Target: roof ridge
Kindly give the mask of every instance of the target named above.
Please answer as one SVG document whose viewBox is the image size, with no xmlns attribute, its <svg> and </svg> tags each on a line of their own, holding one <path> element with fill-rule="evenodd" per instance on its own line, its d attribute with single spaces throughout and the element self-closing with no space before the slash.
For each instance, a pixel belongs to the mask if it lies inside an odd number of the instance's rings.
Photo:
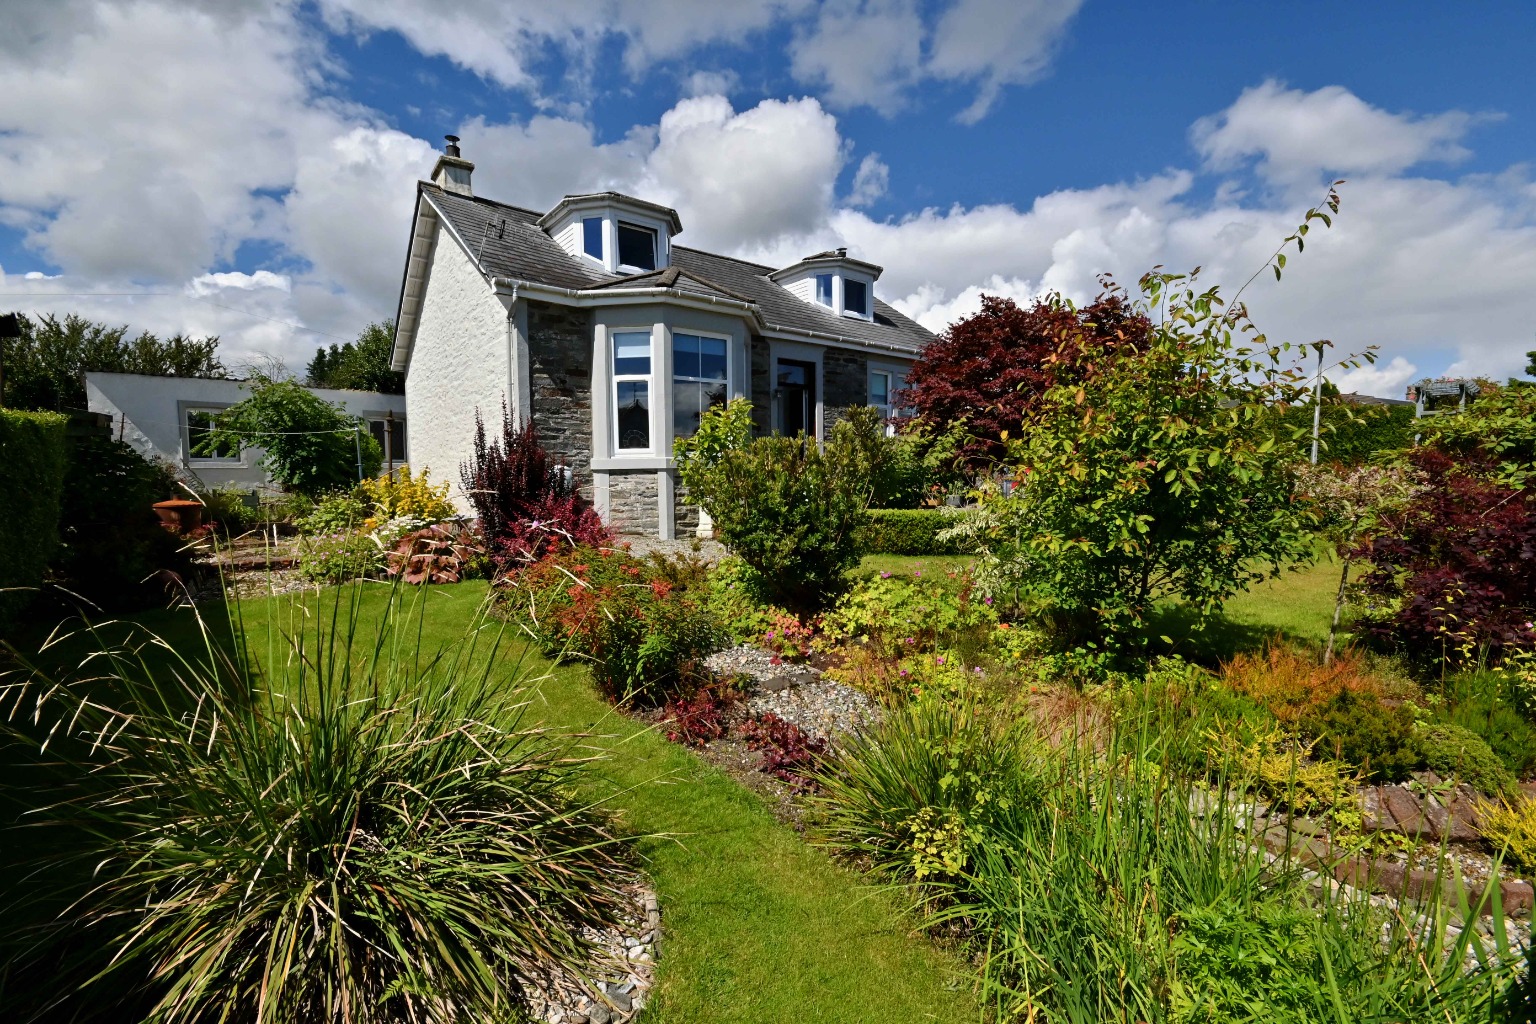
<svg viewBox="0 0 1536 1024">
<path fill-rule="evenodd" d="M 538 217 L 543 215 L 539 211 L 476 195 L 467 195 L 451 192 L 432 182 L 419 180 L 418 185 L 430 188 L 440 195 L 448 195 L 486 205 L 528 214 Z"/>
</svg>

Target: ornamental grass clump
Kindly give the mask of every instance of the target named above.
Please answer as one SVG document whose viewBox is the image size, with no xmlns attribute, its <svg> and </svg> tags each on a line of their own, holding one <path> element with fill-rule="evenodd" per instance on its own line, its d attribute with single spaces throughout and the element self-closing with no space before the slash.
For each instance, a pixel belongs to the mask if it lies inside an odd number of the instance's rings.
<svg viewBox="0 0 1536 1024">
<path fill-rule="evenodd" d="M 1303 865 L 1270 853 L 1255 837 L 1254 807 L 1240 798 L 1250 782 L 1236 773 L 1218 775 L 1210 787 L 1195 786 L 1160 756 L 1152 718 L 1125 719 L 1111 737 L 1068 736 L 1047 756 L 1028 757 L 1029 732 L 978 712 L 921 705 L 889 717 L 835 752 L 823 776 L 827 839 L 911 894 L 915 891 L 929 923 L 965 944 L 997 1020 L 1059 1024 L 1229 1022 L 1345 1024 L 1507 1020 L 1525 958 L 1507 943 L 1497 886 L 1470 907 L 1449 888 L 1397 909 L 1376 907 L 1364 891 L 1315 885 Z M 1471 928 L 1451 930 L 1455 921 L 1491 913 L 1493 941 Z"/>
<path fill-rule="evenodd" d="M 30 750 L 31 828 L 7 840 L 36 855 L 12 891 L 4 975 L 8 1006 L 105 1020 L 299 1022 L 437 1022 L 517 1020 L 524 1001 L 521 979 L 557 966 L 588 973 L 595 965 L 582 929 L 606 927 L 618 920 L 625 845 L 608 830 L 601 810 L 575 792 L 585 760 L 566 742 L 523 725 L 518 680 L 506 677 L 496 629 L 477 618 L 460 641 L 436 652 L 418 648 L 420 604 L 408 611 L 397 587 L 375 633 L 360 626 L 361 587 L 294 608 L 286 627 L 233 652 L 205 626 L 196 652 L 144 633 L 113 645 L 96 632 L 68 642 L 96 645 L 73 679 L 20 667 L 3 678 L 5 725 L 12 754 Z"/>
</svg>

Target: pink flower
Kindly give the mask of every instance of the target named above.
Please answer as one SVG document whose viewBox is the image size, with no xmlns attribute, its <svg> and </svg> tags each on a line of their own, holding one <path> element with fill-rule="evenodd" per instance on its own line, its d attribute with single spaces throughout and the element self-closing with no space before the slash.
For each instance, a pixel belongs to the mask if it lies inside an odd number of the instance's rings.
<svg viewBox="0 0 1536 1024">
<path fill-rule="evenodd" d="M 946 662 L 943 656 L 938 656 L 936 660 L 938 665 L 942 665 Z"/>
<path fill-rule="evenodd" d="M 905 677 L 909 674 L 907 669 L 900 669 L 900 676 Z"/>
<path fill-rule="evenodd" d="M 772 639 L 776 636 L 775 631 L 769 630 L 765 635 L 765 639 Z"/>
<path fill-rule="evenodd" d="M 880 572 L 880 579 L 886 579 L 891 578 L 892 574 L 889 572 Z"/>
</svg>

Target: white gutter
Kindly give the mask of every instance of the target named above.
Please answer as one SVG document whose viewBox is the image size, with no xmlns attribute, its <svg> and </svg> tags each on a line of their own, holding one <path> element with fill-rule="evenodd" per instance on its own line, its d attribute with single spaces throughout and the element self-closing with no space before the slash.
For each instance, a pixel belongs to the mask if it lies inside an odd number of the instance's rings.
<svg viewBox="0 0 1536 1024">
<path fill-rule="evenodd" d="M 817 340 L 856 350 L 866 350 L 873 348 L 915 359 L 917 355 L 913 350 L 881 341 L 869 341 L 770 323 L 762 319 L 756 304 L 739 300 L 662 287 L 627 289 L 611 294 L 600 291 L 566 288 L 511 278 L 494 277 L 491 283 L 499 293 L 535 298 L 542 297 L 579 306 L 625 305 L 660 299 L 676 304 L 702 309 L 724 307 L 736 312 L 747 313 L 765 335 Z"/>
</svg>

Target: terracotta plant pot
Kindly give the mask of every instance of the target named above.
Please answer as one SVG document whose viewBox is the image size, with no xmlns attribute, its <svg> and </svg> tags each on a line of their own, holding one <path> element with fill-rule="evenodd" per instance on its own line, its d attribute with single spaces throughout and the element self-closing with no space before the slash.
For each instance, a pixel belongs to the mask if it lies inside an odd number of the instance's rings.
<svg viewBox="0 0 1536 1024">
<path fill-rule="evenodd" d="M 160 520 L 160 525 L 168 531 L 179 534 L 189 532 L 198 528 L 202 523 L 204 506 L 200 502 L 184 499 L 173 499 L 157 503 L 152 506 Z"/>
</svg>

